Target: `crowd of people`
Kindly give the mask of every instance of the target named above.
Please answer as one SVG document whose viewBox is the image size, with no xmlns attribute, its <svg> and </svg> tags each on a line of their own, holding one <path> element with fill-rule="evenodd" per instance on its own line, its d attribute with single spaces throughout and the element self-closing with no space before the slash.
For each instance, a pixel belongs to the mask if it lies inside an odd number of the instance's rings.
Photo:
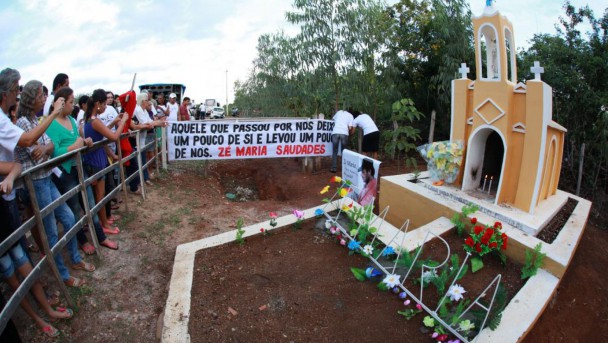
<svg viewBox="0 0 608 343">
<path fill-rule="evenodd" d="M 164 94 L 160 94 L 156 103 L 146 91 L 136 95 L 135 110 L 130 114 L 123 112 L 122 105 L 111 91 L 100 89 L 76 99 L 68 75 L 61 73 L 54 78 L 50 95 L 41 81 L 31 80 L 20 87 L 20 74 L 16 69 L 6 68 L 0 72 L 0 222 L 0 242 L 5 240 L 26 220 L 33 216 L 35 207 L 43 209 L 80 183 L 75 158 L 68 159 L 55 168 L 42 168 L 31 172 L 34 194 L 30 194 L 27 187 L 18 179 L 21 174 L 48 160 L 84 147 L 92 147 L 94 143 L 106 139 L 112 143 L 90 149 L 82 155 L 84 177 L 95 176 L 94 182 L 86 188 L 88 208 L 92 208 L 114 190 L 120 174 L 118 169 L 119 149 L 123 156 L 152 142 L 160 129 L 166 125 L 166 119 L 181 116 L 179 108 L 175 103 L 175 94 L 170 94 L 168 105 L 164 100 Z M 0 257 L 0 273 L 12 289 L 18 289 L 21 279 L 32 271 L 32 253 L 44 254 L 42 237 L 46 237 L 48 247 L 54 246 L 60 238 L 59 222 L 65 235 L 73 228 L 79 232 L 64 246 L 70 261 L 65 261 L 62 254 L 55 254 L 54 260 L 63 282 L 69 287 L 79 287 L 85 284 L 84 279 L 74 276 L 73 271 L 95 272 L 96 266 L 82 258 L 97 253 L 87 236 L 86 224 L 81 227 L 74 227 L 85 214 L 82 198 L 78 192 L 43 218 L 43 227 L 31 229 L 32 241 L 25 235 Z M 119 197 L 115 197 L 91 217 L 96 238 L 100 246 L 113 250 L 119 250 L 119 244 L 107 237 L 121 233 L 118 224 L 120 216 L 111 212 L 119 207 Z M 40 307 L 51 321 L 71 318 L 74 311 L 57 305 L 58 299 L 48 298 L 41 282 L 35 282 L 30 291 Z M 60 332 L 34 310 L 28 299 L 24 298 L 20 306 L 34 321 L 43 333 L 50 337 L 58 336 Z M 130 193 L 141 194 L 141 181 L 151 186 L 154 176 L 151 165 L 144 169 L 144 178 L 135 177 L 129 184 Z M 135 158 L 125 162 L 127 176 L 138 172 L 138 164 Z M 120 138 L 121 134 L 129 130 L 140 130 L 139 143 L 132 138 Z M 142 166 L 151 156 L 153 147 L 141 152 Z M 105 175 L 98 176 L 99 172 L 110 165 L 116 166 Z"/>
</svg>

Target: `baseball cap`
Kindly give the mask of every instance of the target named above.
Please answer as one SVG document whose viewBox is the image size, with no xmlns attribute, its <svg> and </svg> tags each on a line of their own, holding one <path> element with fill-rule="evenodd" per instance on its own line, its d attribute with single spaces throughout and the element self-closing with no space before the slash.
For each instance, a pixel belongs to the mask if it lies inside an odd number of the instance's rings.
<svg viewBox="0 0 608 343">
<path fill-rule="evenodd" d="M 176 98 L 176 94 L 175 93 L 171 93 L 169 96 L 169 98 Z"/>
</svg>

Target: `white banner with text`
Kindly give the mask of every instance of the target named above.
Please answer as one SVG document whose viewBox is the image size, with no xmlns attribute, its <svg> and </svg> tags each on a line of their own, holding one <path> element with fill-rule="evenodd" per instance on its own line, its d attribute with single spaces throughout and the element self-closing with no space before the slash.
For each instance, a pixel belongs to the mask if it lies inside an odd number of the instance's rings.
<svg viewBox="0 0 608 343">
<path fill-rule="evenodd" d="M 251 121 L 243 122 L 210 120 L 202 121 L 169 122 L 167 129 L 168 150 L 169 160 L 197 160 L 286 157 L 321 156 L 331 156 L 331 133 L 335 122 L 327 120 L 308 119 L 300 120 L 292 119 L 290 120 L 260 121 Z"/>
</svg>

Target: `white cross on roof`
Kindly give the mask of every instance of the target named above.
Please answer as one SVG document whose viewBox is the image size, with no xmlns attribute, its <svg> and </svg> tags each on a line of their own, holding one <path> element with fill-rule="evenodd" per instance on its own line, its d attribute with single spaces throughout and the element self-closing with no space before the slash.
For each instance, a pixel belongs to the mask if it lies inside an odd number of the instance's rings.
<svg viewBox="0 0 608 343">
<path fill-rule="evenodd" d="M 459 73 L 461 73 L 461 77 L 462 79 L 466 79 L 468 77 L 467 73 L 471 71 L 470 70 L 467 66 L 466 63 L 461 63 L 461 67 L 458 70 Z"/>
<path fill-rule="evenodd" d="M 535 76 L 534 80 L 541 81 L 541 74 L 544 73 L 544 68 L 540 66 L 540 65 L 539 61 L 535 61 L 534 64 L 534 66 L 530 68 L 531 72 L 535 74 Z"/>
</svg>

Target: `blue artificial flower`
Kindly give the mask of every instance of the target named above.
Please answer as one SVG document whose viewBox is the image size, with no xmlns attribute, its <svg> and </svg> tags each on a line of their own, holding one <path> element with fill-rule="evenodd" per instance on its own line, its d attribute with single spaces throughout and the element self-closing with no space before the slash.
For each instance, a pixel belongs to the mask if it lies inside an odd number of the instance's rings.
<svg viewBox="0 0 608 343">
<path fill-rule="evenodd" d="M 368 278 L 372 278 L 380 276 L 384 275 L 383 274 L 382 272 L 372 267 L 368 267 L 366 270 L 366 275 Z"/>
<path fill-rule="evenodd" d="M 348 245 L 348 248 L 351 250 L 356 250 L 360 248 L 360 242 L 353 240 L 351 240 Z"/>
<path fill-rule="evenodd" d="M 323 210 L 318 208 L 318 209 L 315 210 L 314 215 L 317 216 L 323 215 L 324 211 Z"/>
<path fill-rule="evenodd" d="M 395 250 L 390 246 L 389 246 L 385 248 L 382 254 L 382 256 L 386 257 L 387 256 L 394 254 L 395 254 Z"/>
</svg>

